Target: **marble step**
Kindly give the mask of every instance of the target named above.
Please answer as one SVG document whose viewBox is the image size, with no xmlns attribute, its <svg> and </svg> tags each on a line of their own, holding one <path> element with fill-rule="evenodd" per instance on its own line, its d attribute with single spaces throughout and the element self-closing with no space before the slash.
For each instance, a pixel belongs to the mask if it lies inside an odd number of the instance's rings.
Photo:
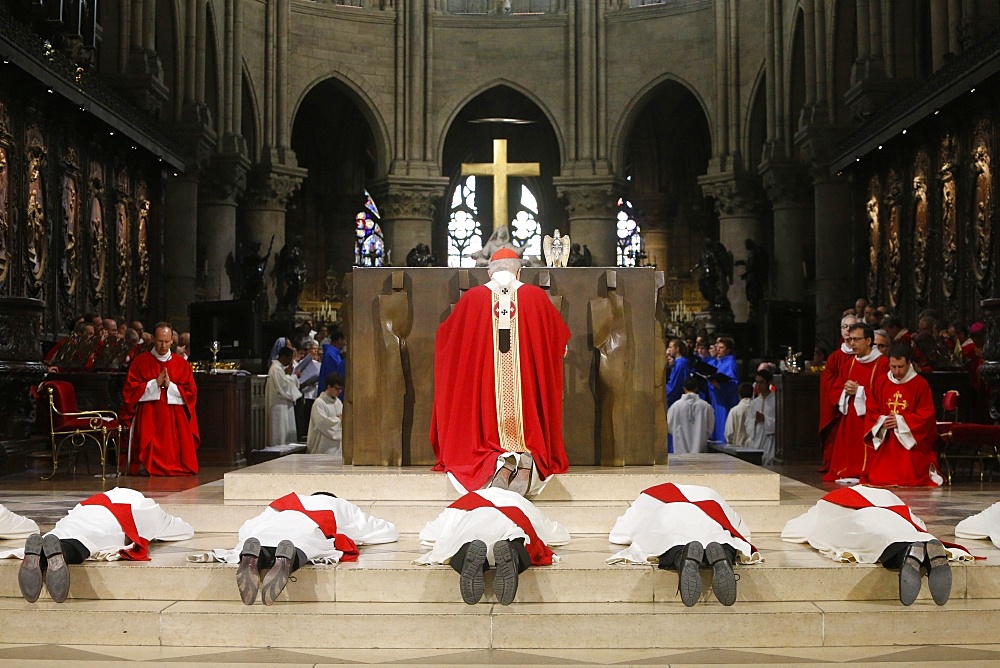
<svg viewBox="0 0 1000 668">
<path fill-rule="evenodd" d="M 71 600 L 157 600 L 238 602 L 234 565 L 187 562 L 187 556 L 216 547 L 234 547 L 238 539 L 232 534 L 215 534 L 173 544 L 153 544 L 151 562 L 88 563 L 71 567 Z M 359 562 L 301 568 L 282 594 L 281 601 L 300 603 L 320 602 L 395 603 L 450 603 L 459 601 L 458 576 L 451 568 L 416 566 L 410 563 L 423 551 L 415 535 L 403 535 L 398 543 L 363 548 Z M 766 559 L 762 564 L 739 566 L 738 601 L 748 603 L 830 601 L 897 601 L 898 574 L 875 565 L 836 564 L 804 546 L 784 543 L 775 534 L 763 534 L 753 540 Z M 531 569 L 522 575 L 516 602 L 527 604 L 556 603 L 609 603 L 678 602 L 676 573 L 644 565 L 607 565 L 604 560 L 619 549 L 600 536 L 575 536 L 568 546 L 556 549 L 563 561 L 552 566 Z M 952 601 L 1000 598 L 1000 566 L 995 551 L 976 550 L 990 555 L 990 560 L 953 566 Z M 0 599 L 20 599 L 16 576 L 20 561 L 0 559 Z M 703 571 L 705 599 L 710 601 L 710 571 Z M 487 600 L 492 600 L 492 574 L 487 573 Z M 919 600 L 931 599 L 925 585 Z"/>
<path fill-rule="evenodd" d="M 328 491 L 348 499 L 377 499 L 410 503 L 416 501 L 451 501 L 459 496 L 444 474 L 430 472 L 427 467 L 374 467 L 344 466 L 337 457 L 320 455 L 292 455 L 225 474 L 224 497 L 227 502 L 268 501 L 293 491 L 306 494 L 318 491 Z M 724 454 L 672 455 L 669 465 L 612 468 L 600 467 L 573 467 L 565 474 L 555 477 L 533 501 L 631 501 L 645 488 L 665 482 L 704 485 L 713 488 L 729 501 L 780 502 L 780 475 Z"/>
<path fill-rule="evenodd" d="M 42 600 L 33 605 L 20 600 L 0 599 L 0 644 L 118 645 L 304 648 L 436 648 L 485 649 L 626 648 L 835 647 L 950 644 L 973 645 L 992 641 L 992 634 L 984 631 L 1000 625 L 1000 599 L 952 601 L 942 608 L 921 600 L 907 609 L 893 602 L 739 603 L 727 609 L 714 601 L 687 608 L 676 603 L 528 604 L 470 606 L 460 603 L 301 603 L 246 607 L 239 602 L 113 601 L 68 601 L 62 605 Z"/>
<path fill-rule="evenodd" d="M 161 505 L 166 512 L 182 518 L 193 526 L 197 532 L 227 532 L 236 533 L 246 520 L 259 514 L 266 506 L 266 502 L 225 502 L 173 503 L 164 500 Z M 561 523 L 575 534 L 597 534 L 609 532 L 616 521 L 629 507 L 629 501 L 581 502 L 538 501 L 536 505 L 550 518 Z M 401 533 L 417 533 L 448 504 L 443 501 L 416 501 L 407 503 L 388 501 L 351 500 L 357 505 L 371 515 L 393 522 Z M 801 503 L 737 502 L 733 507 L 756 533 L 779 533 L 788 520 L 807 511 L 812 504 Z"/>
</svg>

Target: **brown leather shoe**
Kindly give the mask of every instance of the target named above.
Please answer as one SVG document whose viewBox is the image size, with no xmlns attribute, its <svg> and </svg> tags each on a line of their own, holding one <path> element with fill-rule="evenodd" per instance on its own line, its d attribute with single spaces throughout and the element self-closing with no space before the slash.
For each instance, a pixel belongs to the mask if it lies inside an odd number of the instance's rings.
<svg viewBox="0 0 1000 668">
<path fill-rule="evenodd" d="M 26 601 L 33 603 L 39 598 L 45 573 L 41 566 L 42 538 L 38 532 L 29 536 L 25 544 L 25 553 L 19 570 L 18 577 L 19 586 L 23 597 Z"/>
<path fill-rule="evenodd" d="M 265 605 L 272 605 L 288 583 L 295 554 L 295 548 L 292 542 L 288 540 L 283 540 L 276 546 L 275 557 L 275 562 L 263 580 L 261 598 Z"/>
<path fill-rule="evenodd" d="M 236 575 L 237 583 L 241 598 L 245 605 L 253 605 L 257 596 L 261 582 L 258 564 L 261 546 L 258 539 L 251 537 L 246 540 L 241 551 L 240 560 Z"/>
<path fill-rule="evenodd" d="M 42 547 L 47 563 L 47 568 L 45 574 L 45 580 L 46 588 L 52 600 L 58 603 L 64 602 L 67 598 L 70 585 L 70 574 L 68 566 L 64 558 L 59 537 L 52 534 L 46 534 L 42 539 Z"/>
</svg>

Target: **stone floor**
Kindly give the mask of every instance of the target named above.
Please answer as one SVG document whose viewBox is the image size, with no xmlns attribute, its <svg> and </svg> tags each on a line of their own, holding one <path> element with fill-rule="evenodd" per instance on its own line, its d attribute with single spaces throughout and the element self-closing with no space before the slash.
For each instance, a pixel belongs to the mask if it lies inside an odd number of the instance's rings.
<svg viewBox="0 0 1000 668">
<path fill-rule="evenodd" d="M 50 665 L 125 662 L 171 665 L 326 665 L 386 663 L 408 665 L 784 665 L 916 663 L 998 665 L 1000 645 L 966 644 L 991 639 L 1000 611 L 1000 553 L 987 542 L 972 541 L 972 550 L 988 559 L 957 571 L 953 600 L 942 609 L 923 599 L 905 612 L 893 598 L 894 575 L 877 567 L 833 564 L 806 547 L 782 543 L 777 533 L 786 516 L 810 505 L 825 489 L 812 466 L 776 467 L 781 476 L 780 501 L 748 498 L 735 504 L 749 522 L 766 561 L 760 566 L 741 569 L 740 601 L 728 610 L 709 600 L 690 610 L 754 627 L 753 633 L 771 633 L 761 619 L 816 619 L 826 635 L 840 633 L 839 646 L 825 646 L 781 632 L 754 647 L 734 646 L 740 635 L 709 630 L 688 649 L 658 649 L 657 627 L 668 634 L 695 621 L 673 598 L 676 582 L 670 574 L 641 567 L 617 568 L 602 566 L 609 551 L 604 524 L 619 513 L 618 502 L 573 504 L 554 488 L 540 504 L 567 523 L 574 535 L 560 566 L 525 579 L 516 602 L 507 608 L 484 604 L 470 608 L 458 602 L 457 582 L 449 569 L 421 569 L 408 563 L 421 550 L 414 534 L 426 516 L 442 506 L 433 497 L 447 490 L 428 492 L 430 498 L 407 509 L 382 501 L 385 513 L 399 513 L 400 543 L 363 550 L 359 564 L 304 569 L 273 608 L 240 606 L 232 575 L 223 565 L 188 565 L 187 555 L 213 547 L 231 547 L 241 519 L 258 512 L 258 498 L 230 498 L 229 483 L 252 470 L 207 469 L 190 478 L 127 478 L 106 483 L 133 486 L 195 524 L 198 534 L 189 542 L 159 545 L 151 564 L 94 564 L 74 584 L 71 599 L 61 606 L 41 601 L 32 608 L 17 596 L 15 563 L 0 566 L 0 625 L 0 665 Z M 448 619 L 483 622 L 491 628 L 520 612 L 528 624 L 552 624 L 545 612 L 562 606 L 582 624 L 569 623 L 557 642 L 577 649 L 528 649 L 515 638 L 507 649 L 497 642 L 492 649 L 330 648 L 311 631 L 310 614 L 320 617 L 315 628 L 336 628 L 339 611 L 353 615 L 378 593 L 379 597 L 395 577 L 402 583 L 390 594 L 403 615 L 429 595 L 427 628 L 447 629 Z M 0 503 L 39 522 L 45 529 L 78 501 L 102 489 L 100 478 L 81 475 L 44 481 L 29 473 L 0 478 Z M 939 536 L 950 538 L 954 523 L 998 500 L 1000 483 L 960 481 L 948 488 L 897 491 Z M 154 612 L 153 623 L 164 624 L 163 606 L 175 608 L 174 620 L 183 618 L 188 607 L 208 627 L 216 617 L 253 612 L 243 627 L 221 626 L 223 636 L 193 632 L 190 641 L 136 647 L 137 638 L 117 642 L 104 616 L 132 615 L 138 625 L 146 608 Z M 36 624 L 52 623 L 73 612 L 92 618 L 95 636 L 82 644 L 54 631 L 47 642 L 35 628 L 31 643 L 19 642 L 20 615 L 30 609 Z M 628 641 L 625 630 L 615 631 L 615 610 L 626 616 L 648 608 L 651 613 L 636 626 L 648 635 Z M 259 620 L 304 642 L 268 648 L 253 623 Z M 621 642 L 640 648 L 586 648 L 590 629 L 620 634 Z M 129 609 L 105 598 L 114 586 L 147 593 Z M 580 590 L 563 603 L 549 603 L 565 585 Z M 337 472 L 318 484 L 353 485 Z M 186 595 L 175 592 L 178 573 L 190 581 Z M 730 471 L 761 484 L 768 481 L 741 468 Z M 290 460 L 271 469 L 302 469 L 302 460 Z M 364 645 L 392 646 L 375 632 Z M 568 480 L 561 489 L 572 491 L 580 479 Z M 892 633 L 864 627 L 882 622 Z M 432 622 L 430 616 L 446 619 L 444 628 Z M 686 470 L 677 459 L 675 471 Z"/>
</svg>

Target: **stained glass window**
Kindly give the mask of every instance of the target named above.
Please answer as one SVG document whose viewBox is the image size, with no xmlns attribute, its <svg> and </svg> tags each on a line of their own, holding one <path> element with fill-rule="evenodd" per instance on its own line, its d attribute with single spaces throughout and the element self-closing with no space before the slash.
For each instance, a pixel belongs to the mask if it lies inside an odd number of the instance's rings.
<svg viewBox="0 0 1000 668">
<path fill-rule="evenodd" d="M 467 176 L 457 184 L 452 197 L 448 229 L 448 267 L 475 267 L 475 261 L 470 255 L 482 249 L 482 231 L 475 202 L 476 188 L 476 176 Z"/>
<path fill-rule="evenodd" d="M 387 262 L 384 236 L 379 223 L 380 218 L 377 207 L 369 193 L 365 190 L 364 194 L 366 199 L 363 209 L 357 213 L 355 222 L 356 230 L 355 266 L 364 266 L 371 267 L 384 266 Z"/>
<path fill-rule="evenodd" d="M 640 228 L 634 218 L 632 205 L 630 201 L 624 198 L 619 198 L 617 202 L 616 232 L 617 236 L 617 265 L 623 267 L 632 267 L 636 265 L 641 253 L 641 245 Z"/>
<path fill-rule="evenodd" d="M 522 184 L 518 210 L 512 219 L 510 227 L 514 243 L 519 246 L 526 245 L 523 257 L 541 257 L 541 227 L 537 219 L 538 207 L 536 198 L 526 185 Z"/>
</svg>

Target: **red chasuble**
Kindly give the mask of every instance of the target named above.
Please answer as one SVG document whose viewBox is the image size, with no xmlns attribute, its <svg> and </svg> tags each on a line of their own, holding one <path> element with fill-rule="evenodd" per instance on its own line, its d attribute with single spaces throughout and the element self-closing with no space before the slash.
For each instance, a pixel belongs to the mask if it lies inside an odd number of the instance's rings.
<svg viewBox="0 0 1000 668">
<path fill-rule="evenodd" d="M 847 361 L 847 368 L 841 375 L 840 387 L 833 387 L 829 397 L 841 417 L 837 426 L 831 457 L 830 468 L 823 477 L 823 481 L 833 481 L 843 478 L 860 478 L 866 466 L 865 425 L 865 416 L 858 414 L 853 395 L 849 398 L 846 414 L 842 414 L 837 407 L 843 388 L 843 384 L 849 380 L 854 380 L 864 389 L 866 398 L 866 412 L 877 410 L 874 384 L 888 373 L 888 360 L 883 354 L 869 362 L 861 362 L 856 357 Z"/>
<path fill-rule="evenodd" d="M 896 384 L 885 375 L 876 381 L 876 402 L 869 403 L 869 412 L 866 416 L 866 442 L 868 466 L 861 479 L 862 483 L 881 486 L 938 486 L 930 477 L 931 466 L 937 469 L 938 464 L 935 449 L 937 439 L 936 416 L 931 389 L 927 381 L 919 375 L 915 375 L 904 383 Z M 887 430 L 881 443 L 875 450 L 872 431 L 881 416 L 896 414 L 903 417 L 916 443 L 911 449 L 907 449 L 900 440 L 896 430 Z"/>
<path fill-rule="evenodd" d="M 841 345 L 828 356 L 820 381 L 819 436 L 823 451 L 823 471 L 828 470 L 836 437 L 836 431 L 841 415 L 836 405 L 840 395 L 845 379 L 841 377 L 846 371 L 851 361 L 854 357 L 853 353 L 845 353 Z"/>
<path fill-rule="evenodd" d="M 506 451 L 501 445 L 498 424 L 498 405 L 494 380 L 493 294 L 487 286 L 478 286 L 467 291 L 456 305 L 453 312 L 438 329 L 435 345 L 435 389 L 430 438 L 437 460 L 434 470 L 451 472 L 468 492 L 482 488 L 495 472 L 497 457 Z M 542 477 L 565 472 L 568 467 L 562 432 L 563 358 L 569 337 L 569 330 L 543 290 L 535 286 L 522 284 L 516 291 L 516 311 L 511 318 L 517 329 L 521 400 L 520 407 L 524 444 L 530 452 Z"/>
<path fill-rule="evenodd" d="M 177 354 L 165 362 L 160 362 L 150 351 L 138 355 L 131 363 L 123 390 L 124 407 L 121 418 L 124 422 L 132 420 L 130 441 L 133 454 L 130 473 L 137 474 L 140 460 L 151 476 L 191 475 L 198 472 L 197 450 L 200 440 L 195 410 L 197 391 L 190 364 Z M 149 380 L 154 380 L 165 366 L 171 383 L 176 385 L 184 401 L 184 405 L 170 405 L 167 401 L 167 391 L 161 390 L 159 400 L 139 402 Z"/>
</svg>

